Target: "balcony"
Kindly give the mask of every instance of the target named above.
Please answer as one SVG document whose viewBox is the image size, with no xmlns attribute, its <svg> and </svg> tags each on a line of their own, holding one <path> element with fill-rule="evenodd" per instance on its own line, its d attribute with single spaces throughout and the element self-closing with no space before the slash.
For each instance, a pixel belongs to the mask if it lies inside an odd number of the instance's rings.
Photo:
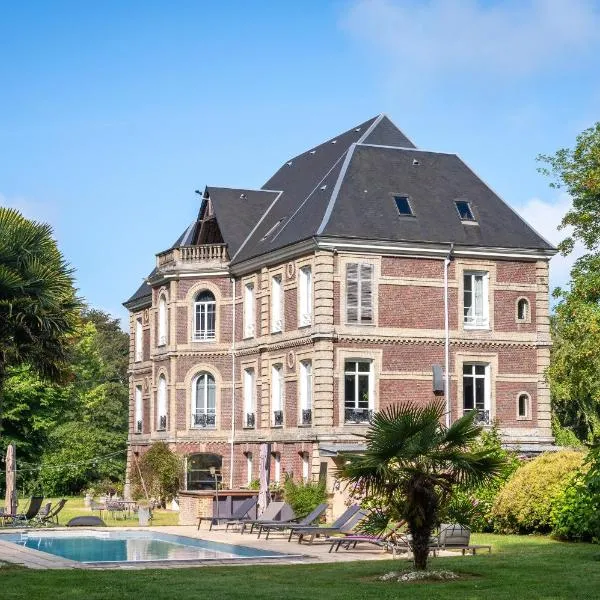
<svg viewBox="0 0 600 600">
<path fill-rule="evenodd" d="M 255 427 L 255 414 L 253 413 L 246 413 L 245 418 L 245 423 L 244 427 L 250 429 L 254 429 Z"/>
<path fill-rule="evenodd" d="M 158 420 L 157 431 L 162 431 L 166 430 L 167 424 L 167 416 L 165 415 L 160 415 Z"/>
<path fill-rule="evenodd" d="M 206 245 L 188 246 L 184 246 L 171 249 L 156 255 L 156 267 L 160 272 L 183 270 L 201 270 L 220 269 L 226 266 L 229 261 L 226 244 L 204 244 Z"/>
<path fill-rule="evenodd" d="M 312 424 L 312 409 L 303 409 L 301 412 L 301 424 L 304 426 L 308 426 Z"/>
<path fill-rule="evenodd" d="M 140 418 L 140 420 L 137 420 L 135 424 L 134 432 L 138 434 L 141 434 L 143 429 L 143 422 Z"/>
<path fill-rule="evenodd" d="M 273 426 L 276 427 L 282 427 L 283 425 L 283 411 L 281 410 L 277 410 L 273 411 Z"/>
<path fill-rule="evenodd" d="M 208 413 L 204 411 L 197 411 L 192 414 L 192 428 L 216 428 L 216 415 L 213 413 Z"/>
<path fill-rule="evenodd" d="M 368 424 L 371 420 L 374 412 L 372 409 L 358 408 L 345 408 L 344 419 L 345 424 Z"/>
</svg>

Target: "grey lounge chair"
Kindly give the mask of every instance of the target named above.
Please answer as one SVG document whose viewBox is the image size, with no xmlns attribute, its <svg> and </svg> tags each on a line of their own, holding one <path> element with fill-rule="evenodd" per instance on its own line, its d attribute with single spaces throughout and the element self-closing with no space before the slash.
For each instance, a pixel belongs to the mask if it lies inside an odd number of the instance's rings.
<svg viewBox="0 0 600 600">
<path fill-rule="evenodd" d="M 293 523 L 297 518 L 292 506 L 284 502 L 283 502 L 280 510 L 275 518 L 276 519 L 266 519 L 263 513 L 258 519 L 247 521 L 243 523 L 240 532 L 242 534 L 246 531 L 246 527 L 250 527 L 250 533 L 253 533 L 255 527 L 259 527 L 264 523 Z"/>
<path fill-rule="evenodd" d="M 200 526 L 203 521 L 210 521 L 209 530 L 212 530 L 213 525 L 223 522 L 227 523 L 233 521 L 239 522 L 240 521 L 247 517 L 248 513 L 256 506 L 258 499 L 257 495 L 243 501 L 237 509 L 230 515 L 226 517 L 198 517 L 198 523 L 197 530 L 199 530 Z"/>
<path fill-rule="evenodd" d="M 36 520 L 36 524 L 42 526 L 54 524 L 58 525 L 58 515 L 64 507 L 67 501 L 67 500 L 63 498 L 45 515 L 40 516 L 39 514 Z"/>
<path fill-rule="evenodd" d="M 286 522 L 280 522 L 264 523 L 259 525 L 258 539 L 264 530 L 266 533 L 265 539 L 268 539 L 271 532 L 278 531 L 285 531 L 293 526 L 301 527 L 304 526 L 312 526 L 321 516 L 327 508 L 327 503 L 322 503 L 300 521 L 294 523 Z"/>
<path fill-rule="evenodd" d="M 300 525 L 296 526 L 292 525 L 290 527 L 290 533 L 288 537 L 288 541 L 291 541 L 293 536 L 295 535 L 299 536 L 299 542 L 305 534 L 309 536 L 312 531 L 318 533 L 318 530 L 323 530 L 325 533 L 327 529 L 333 531 L 337 531 L 347 523 L 360 509 L 359 505 L 355 504 L 347 508 L 330 526 L 323 528 L 316 526 L 306 526 Z"/>
<path fill-rule="evenodd" d="M 442 549 L 445 550 L 461 550 L 463 555 L 469 550 L 474 555 L 478 549 L 487 549 L 491 554 L 491 545 L 470 545 L 470 529 L 459 524 L 441 524 L 440 531 L 435 544 L 431 544 L 434 551 Z"/>
<path fill-rule="evenodd" d="M 365 510 L 359 509 L 339 527 L 332 526 L 328 527 L 312 527 L 301 529 L 295 529 L 295 534 L 298 535 L 298 543 L 301 543 L 307 539 L 309 544 L 312 544 L 315 538 L 323 536 L 329 540 L 330 534 L 348 534 L 353 532 L 356 525 L 368 514 Z"/>
<path fill-rule="evenodd" d="M 271 502 L 266 508 L 258 519 L 249 519 L 229 520 L 226 524 L 226 531 L 228 531 L 231 526 L 240 526 L 240 530 L 243 534 L 242 528 L 244 528 L 246 524 L 258 521 L 266 522 L 267 521 L 274 521 L 279 514 L 285 502 Z"/>
<path fill-rule="evenodd" d="M 8 518 L 10 526 L 26 525 L 37 516 L 41 508 L 44 499 L 43 496 L 32 496 L 26 511 L 27 512 L 14 514 L 3 514 L 4 523 Z"/>
</svg>

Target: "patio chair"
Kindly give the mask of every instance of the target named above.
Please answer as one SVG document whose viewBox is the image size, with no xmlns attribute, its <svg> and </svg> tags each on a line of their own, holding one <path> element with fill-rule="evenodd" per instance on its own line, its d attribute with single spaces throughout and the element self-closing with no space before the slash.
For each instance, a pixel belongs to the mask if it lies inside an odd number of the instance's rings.
<svg viewBox="0 0 600 600">
<path fill-rule="evenodd" d="M 354 518 L 359 512 L 364 513 L 356 503 L 347 508 L 342 515 L 329 526 L 324 527 L 314 526 L 291 526 L 288 541 L 291 541 L 293 536 L 297 534 L 299 543 L 301 543 L 305 535 L 309 535 L 311 544 L 316 535 L 332 533 L 346 532 L 350 532 L 357 522 L 366 515 L 361 514 L 360 519 L 354 520 Z M 346 527 L 352 520 L 351 526 L 348 530 Z"/>
<path fill-rule="evenodd" d="M 37 522 L 41 526 L 46 526 L 55 524 L 59 526 L 58 515 L 62 510 L 66 504 L 67 500 L 63 498 L 44 516 L 40 518 L 38 514 Z"/>
<path fill-rule="evenodd" d="M 258 500 L 258 496 L 254 496 L 243 501 L 235 511 L 230 515 L 226 517 L 198 517 L 198 523 L 197 530 L 199 530 L 200 526 L 203 521 L 210 521 L 209 530 L 212 530 L 213 525 L 218 524 L 221 522 L 238 521 L 243 520 L 256 505 Z"/>
<path fill-rule="evenodd" d="M 258 539 L 264 530 L 266 533 L 265 539 L 268 539 L 271 532 L 278 531 L 282 531 L 284 532 L 292 526 L 292 525 L 301 527 L 304 526 L 311 526 L 318 521 L 318 520 L 328 507 L 327 503 L 323 503 L 318 506 L 301 520 L 293 523 L 287 522 L 279 522 L 263 523 L 259 525 Z"/>
<path fill-rule="evenodd" d="M 9 526 L 27 525 L 30 521 L 36 517 L 40 510 L 44 499 L 43 496 L 32 496 L 26 511 L 23 513 L 9 514 L 5 513 L 2 515 L 3 521 L 9 520 Z"/>
<path fill-rule="evenodd" d="M 103 520 L 96 516 L 79 516 L 71 519 L 67 522 L 66 527 L 81 527 L 102 526 L 106 526 L 106 524 Z"/>
<path fill-rule="evenodd" d="M 99 517 L 102 518 L 102 512 L 106 509 L 106 505 L 103 503 L 97 502 L 91 499 L 90 504 L 90 508 L 92 512 L 97 511 L 99 512 Z"/>
<path fill-rule="evenodd" d="M 266 508 L 258 519 L 240 519 L 236 520 L 232 519 L 226 522 L 226 531 L 228 531 L 229 527 L 238 526 L 240 527 L 240 533 L 246 523 L 255 522 L 259 520 L 263 522 L 272 521 L 278 516 L 285 502 L 271 502 Z"/>
<path fill-rule="evenodd" d="M 470 536 L 471 532 L 468 527 L 458 524 L 441 524 L 440 531 L 435 544 L 431 544 L 434 550 L 461 550 L 463 555 L 469 551 L 474 555 L 478 549 L 487 549 L 491 554 L 491 545 L 470 545 Z"/>
<path fill-rule="evenodd" d="M 123 504 L 117 501 L 106 500 L 106 510 L 111 513 L 112 518 L 116 520 L 116 519 L 121 518 L 126 519 L 127 515 L 126 516 L 127 507 Z"/>
<path fill-rule="evenodd" d="M 43 519 L 51 512 L 52 502 L 48 502 L 41 507 L 38 513 L 28 524 L 30 526 L 36 526 L 40 525 Z"/>
</svg>

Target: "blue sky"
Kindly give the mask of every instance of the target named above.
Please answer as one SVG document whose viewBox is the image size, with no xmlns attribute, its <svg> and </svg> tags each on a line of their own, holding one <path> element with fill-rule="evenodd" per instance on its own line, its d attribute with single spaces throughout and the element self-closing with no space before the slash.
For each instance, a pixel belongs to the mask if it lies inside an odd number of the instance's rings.
<svg viewBox="0 0 600 600">
<path fill-rule="evenodd" d="M 570 201 L 536 172 L 536 155 L 574 144 L 576 134 L 600 119 L 600 3 L 580 0 L 523 0 L 499 2 L 465 0 L 275 1 L 83 2 L 31 2 L 2 2 L 0 81 L 0 204 L 16 207 L 29 217 L 51 222 L 62 250 L 77 271 L 79 291 L 90 304 L 122 317 L 127 314 L 121 305 L 153 267 L 155 253 L 169 246 L 195 215 L 199 201 L 193 190 L 209 185 L 260 187 L 285 159 L 383 111 L 421 148 L 456 152 L 539 231 L 554 242 L 562 239 L 556 228 Z M 566 281 L 570 259 L 556 258 L 551 269 L 552 285 Z"/>
</svg>

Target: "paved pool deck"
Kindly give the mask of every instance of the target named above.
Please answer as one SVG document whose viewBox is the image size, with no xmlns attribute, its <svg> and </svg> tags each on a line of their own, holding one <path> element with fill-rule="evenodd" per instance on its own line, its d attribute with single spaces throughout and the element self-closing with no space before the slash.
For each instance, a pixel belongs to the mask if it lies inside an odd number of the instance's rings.
<svg viewBox="0 0 600 600">
<path fill-rule="evenodd" d="M 361 544 L 355 549 L 348 551 L 342 549 L 338 552 L 329 553 L 330 543 L 317 540 L 312 544 L 287 541 L 287 534 L 272 534 L 267 541 L 262 536 L 259 540 L 256 534 L 242 534 L 231 531 L 227 532 L 222 528 L 212 530 L 204 529 L 197 530 L 196 526 L 163 526 L 143 528 L 144 530 L 202 539 L 212 541 L 246 546 L 291 555 L 283 558 L 227 559 L 183 561 L 158 561 L 133 563 L 80 563 L 1 540 L 2 533 L 31 532 L 31 529 L 15 529 L 1 528 L 0 533 L 0 561 L 35 569 L 128 569 L 173 568 L 228 565 L 287 564 L 338 562 L 391 559 L 393 555 L 379 547 L 369 544 Z M 141 531 L 138 527 L 112 527 L 96 529 L 100 531 Z M 406 561 L 410 557 L 406 554 L 397 554 L 397 560 Z M 53 528 L 43 528 L 43 533 L 50 534 Z M 62 532 L 69 531 L 63 527 L 54 530 Z M 444 553 L 448 555 L 458 555 L 453 552 Z M 91 532 L 95 528 L 86 528 Z M 84 529 L 78 528 L 80 534 Z"/>
</svg>

